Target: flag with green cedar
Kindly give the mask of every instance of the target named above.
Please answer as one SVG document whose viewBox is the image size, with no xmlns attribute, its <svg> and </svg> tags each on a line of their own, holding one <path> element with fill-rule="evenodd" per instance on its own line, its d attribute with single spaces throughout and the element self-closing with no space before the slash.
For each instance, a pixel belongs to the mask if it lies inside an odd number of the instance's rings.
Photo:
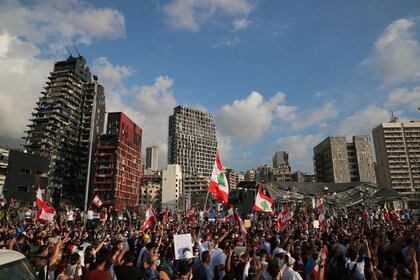
<svg viewBox="0 0 420 280">
<path fill-rule="evenodd" d="M 254 208 L 253 206 L 254 211 L 262 212 L 266 212 L 273 213 L 273 200 L 268 196 L 264 194 L 262 185 L 260 183 L 258 190 L 257 197 L 256 195 L 255 201 Z"/>
</svg>

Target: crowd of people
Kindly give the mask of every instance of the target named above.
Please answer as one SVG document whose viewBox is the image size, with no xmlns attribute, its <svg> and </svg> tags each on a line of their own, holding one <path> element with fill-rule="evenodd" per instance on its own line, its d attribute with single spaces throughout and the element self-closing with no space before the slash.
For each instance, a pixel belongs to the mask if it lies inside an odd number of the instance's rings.
<svg viewBox="0 0 420 280">
<path fill-rule="evenodd" d="M 47 280 L 86 279 L 90 280 L 159 279 L 167 280 L 172 279 L 236 279 L 240 280 L 255 279 L 297 279 L 392 279 L 415 280 L 419 278 L 418 267 L 420 244 L 420 233 L 419 218 L 408 211 L 392 215 L 384 215 L 384 210 L 361 211 L 357 210 L 324 211 L 325 220 L 319 225 L 317 209 L 309 207 L 294 207 L 292 218 L 279 227 L 277 214 L 254 213 L 248 216 L 246 228 L 235 219 L 228 221 L 222 218 L 227 211 L 218 211 L 210 220 L 208 214 L 174 213 L 167 219 L 163 218 L 163 213 L 157 215 L 152 224 L 146 228 L 142 226 L 141 212 L 109 210 L 104 207 L 100 209 L 89 209 L 85 216 L 80 210 L 64 205 L 57 212 L 54 220 L 46 223 L 37 221 L 35 207 L 2 203 L 0 214 L 0 248 L 18 251 L 25 255 L 36 272 L 38 279 Z M 175 253 L 173 237 L 178 234 L 191 234 L 193 247 L 184 249 L 178 258 Z"/>
</svg>

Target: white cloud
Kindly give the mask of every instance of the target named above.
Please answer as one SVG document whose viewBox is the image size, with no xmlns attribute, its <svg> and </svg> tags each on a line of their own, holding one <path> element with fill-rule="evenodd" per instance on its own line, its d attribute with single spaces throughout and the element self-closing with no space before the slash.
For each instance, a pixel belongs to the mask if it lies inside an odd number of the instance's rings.
<svg viewBox="0 0 420 280">
<path fill-rule="evenodd" d="M 285 100 L 285 93 L 279 92 L 268 100 L 266 101 L 260 93 L 254 91 L 245 99 L 236 100 L 231 104 L 226 104 L 220 108 L 217 118 L 217 124 L 223 134 L 229 136 L 234 137 L 242 141 L 246 144 L 250 144 L 260 138 L 266 130 L 271 124 L 275 117 L 275 112 L 278 105 Z"/>
<path fill-rule="evenodd" d="M 0 32 L 0 118 L 1 122 L 0 129 L 0 135 L 16 140 L 16 144 L 22 142 L 21 138 L 26 127 L 29 122 L 30 114 L 33 110 L 35 103 L 38 99 L 43 86 L 45 86 L 45 82 L 48 74 L 52 69 L 53 62 L 50 60 L 39 59 L 40 50 L 34 44 L 26 42 L 5 32 Z"/>
<path fill-rule="evenodd" d="M 384 80 L 386 84 L 416 79 L 420 79 L 420 44 L 416 39 L 413 30 L 412 32 L 413 26 L 417 24 L 415 18 L 405 18 L 394 21 L 387 27 L 376 41 L 374 45 L 373 54 L 362 62 L 362 66 L 368 66 L 372 68 L 380 78 Z"/>
<path fill-rule="evenodd" d="M 99 74 L 100 82 L 107 85 L 106 92 L 107 112 L 118 111 L 122 111 L 143 129 L 143 148 L 149 145 L 154 144 L 159 145 L 159 168 L 165 167 L 167 160 L 167 152 L 168 148 L 167 144 L 168 122 L 168 118 L 177 103 L 171 89 L 174 80 L 166 76 L 160 76 L 156 77 L 153 84 L 149 85 L 137 85 L 127 88 L 124 83 L 124 79 L 133 73 L 131 69 L 125 66 L 111 64 L 107 58 L 101 57 L 94 61 L 92 70 Z"/>
<path fill-rule="evenodd" d="M 254 5 L 248 0 L 175 0 L 163 6 L 163 10 L 166 16 L 167 23 L 173 28 L 178 29 L 185 29 L 191 31 L 198 31 L 203 23 L 208 22 L 211 18 L 222 16 L 235 18 L 235 22 L 238 18 L 246 20 L 246 16 L 254 9 Z M 238 24 L 244 26 L 245 28 L 245 23 L 243 22 Z"/>
<path fill-rule="evenodd" d="M 233 21 L 233 26 L 235 31 L 247 28 L 249 24 L 253 23 L 252 22 L 246 18 L 240 18 Z"/>
<path fill-rule="evenodd" d="M 395 109 L 399 106 L 402 105 L 407 106 L 413 111 L 417 111 L 420 106 L 420 86 L 415 86 L 417 87 L 409 88 L 398 88 L 389 93 L 387 102 L 386 103 L 390 110 Z"/>
<path fill-rule="evenodd" d="M 108 8 L 95 8 L 88 4 L 77 0 L 47 1 L 35 1 L 35 3 L 23 4 L 19 1 L 15 0 L 9 0 L 0 4 L 0 26 L 15 36 L 21 37 L 36 44 L 46 44 L 50 51 L 62 51 L 65 45 L 72 44 L 74 41 L 78 43 L 90 44 L 94 38 L 104 38 L 113 39 L 125 36 L 125 19 L 121 12 L 117 10 Z"/>
<path fill-rule="evenodd" d="M 313 153 L 313 147 L 317 145 L 324 137 L 323 134 L 319 133 L 320 134 L 297 135 L 299 134 L 281 137 L 276 141 L 276 143 L 278 150 L 283 150 L 288 151 L 291 162 L 292 167 L 293 165 L 294 170 L 298 170 L 298 169 L 310 172 L 313 172 L 313 165 L 312 161 Z"/>
<path fill-rule="evenodd" d="M 241 43 L 241 39 L 236 37 L 230 38 L 224 37 L 215 42 L 210 44 L 210 45 L 212 48 L 226 47 L 234 47 Z"/>
<path fill-rule="evenodd" d="M 327 127 L 327 122 L 325 121 L 335 118 L 338 114 L 338 110 L 334 101 L 326 102 L 323 107 L 311 111 L 307 113 L 298 113 L 297 110 L 299 108 L 294 106 L 280 105 L 277 108 L 277 116 L 284 121 L 290 124 L 293 129 L 297 130 L 304 129 L 313 125 L 320 127 Z"/>
<path fill-rule="evenodd" d="M 389 115 L 388 111 L 383 108 L 378 107 L 371 105 L 361 110 L 357 111 L 353 114 L 343 119 L 340 124 L 337 130 L 337 134 L 345 135 L 349 137 L 360 134 L 366 135 L 370 135 L 372 129 L 381 123 L 389 121 Z"/>
</svg>

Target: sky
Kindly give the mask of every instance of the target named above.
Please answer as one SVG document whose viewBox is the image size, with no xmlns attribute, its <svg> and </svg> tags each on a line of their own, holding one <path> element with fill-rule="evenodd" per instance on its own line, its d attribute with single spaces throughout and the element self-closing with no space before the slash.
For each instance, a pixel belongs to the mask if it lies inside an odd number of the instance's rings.
<svg viewBox="0 0 420 280">
<path fill-rule="evenodd" d="M 158 0 L 122 1 L 100 0 L 85 1 L 71 0 L 0 0 L 0 145 L 12 147 L 20 146 L 31 113 L 55 61 L 65 59 L 68 55 L 65 46 L 75 45 L 87 60 L 91 70 L 105 87 L 107 111 L 123 111 L 143 128 L 143 145 L 158 144 L 160 167 L 166 165 L 168 116 L 178 104 L 185 104 L 213 114 L 217 128 L 218 146 L 224 166 L 244 171 L 265 164 L 272 164 L 272 156 L 276 150 L 288 150 L 293 172 L 297 170 L 313 172 L 313 147 L 329 135 L 346 135 L 348 139 L 357 134 L 371 135 L 372 127 L 389 120 L 391 110 L 403 120 L 420 119 L 420 5 L 418 0 L 323 1 L 243 0 Z"/>
</svg>

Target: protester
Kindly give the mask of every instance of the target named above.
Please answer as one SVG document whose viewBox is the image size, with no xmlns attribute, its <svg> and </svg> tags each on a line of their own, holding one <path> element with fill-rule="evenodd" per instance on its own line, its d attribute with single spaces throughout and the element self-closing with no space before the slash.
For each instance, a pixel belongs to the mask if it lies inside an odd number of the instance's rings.
<svg viewBox="0 0 420 280">
<path fill-rule="evenodd" d="M 277 214 L 255 212 L 246 217 L 249 226 L 245 228 L 241 218 L 224 220 L 230 207 L 222 209 L 223 215 L 214 209 L 203 211 L 202 217 L 191 211 L 187 214 L 180 212 L 174 213 L 165 220 L 156 214 L 150 224 L 144 222 L 144 211 L 118 211 L 105 205 L 100 207 L 91 207 L 86 214 L 87 221 L 83 221 L 83 212 L 78 209 L 63 205 L 56 209 L 55 218 L 48 221 L 37 218 L 36 209 L 31 206 L 4 203 L 0 210 L 0 247 L 21 252 L 28 258 L 39 279 L 47 280 L 86 279 L 90 280 L 153 279 L 171 280 L 176 279 L 236 279 L 240 280 L 257 279 L 269 280 L 280 279 L 354 280 L 363 279 L 392 279 L 415 280 L 419 278 L 418 265 L 420 242 L 419 217 L 411 211 L 393 212 L 382 209 L 363 211 L 356 209 L 336 210 L 313 208 L 309 205 L 288 205 L 289 218 L 280 220 Z M 175 234 L 191 234 L 193 248 L 182 248 L 178 258 L 175 254 L 174 238 Z M 319 223 L 320 212 L 325 218 L 325 222 Z"/>
</svg>

